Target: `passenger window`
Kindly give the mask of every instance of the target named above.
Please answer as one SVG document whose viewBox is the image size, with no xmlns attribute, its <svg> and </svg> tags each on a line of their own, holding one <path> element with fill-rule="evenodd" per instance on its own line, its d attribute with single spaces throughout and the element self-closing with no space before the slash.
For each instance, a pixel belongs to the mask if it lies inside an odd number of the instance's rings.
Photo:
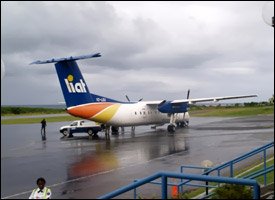
<svg viewBox="0 0 275 200">
<path fill-rule="evenodd" d="M 146 114 L 144 110 L 143 114 L 145 115 Z"/>
<path fill-rule="evenodd" d="M 142 115 L 142 112 L 140 112 L 140 115 Z"/>
<path fill-rule="evenodd" d="M 135 112 L 135 115 L 137 115 L 137 112 Z"/>
</svg>

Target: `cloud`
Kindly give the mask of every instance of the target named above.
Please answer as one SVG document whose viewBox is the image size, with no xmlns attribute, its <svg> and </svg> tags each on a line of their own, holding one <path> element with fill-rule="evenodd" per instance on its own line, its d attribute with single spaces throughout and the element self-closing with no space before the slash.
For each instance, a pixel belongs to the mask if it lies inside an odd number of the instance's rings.
<svg viewBox="0 0 275 200">
<path fill-rule="evenodd" d="M 264 23 L 261 14 L 262 2 L 130 2 L 5 2 L 1 1 L 1 55 L 6 67 L 6 76 L 2 81 L 1 104 L 39 104 L 43 102 L 51 104 L 63 100 L 56 97 L 63 98 L 53 65 L 30 66 L 31 61 L 60 57 L 100 52 L 103 57 L 79 62 L 80 67 L 92 89 L 97 93 L 116 98 L 124 98 L 124 94 L 128 93 L 136 99 L 142 97 L 152 100 L 156 98 L 176 99 L 185 97 L 187 89 L 191 89 L 198 97 L 216 96 L 239 93 L 254 93 L 255 88 L 263 94 L 262 99 L 266 99 L 273 94 L 273 86 L 262 84 L 272 77 L 274 66 L 274 40 L 273 29 Z M 245 81 L 245 87 L 238 87 Z M 21 95 L 28 88 L 27 95 Z"/>
</svg>

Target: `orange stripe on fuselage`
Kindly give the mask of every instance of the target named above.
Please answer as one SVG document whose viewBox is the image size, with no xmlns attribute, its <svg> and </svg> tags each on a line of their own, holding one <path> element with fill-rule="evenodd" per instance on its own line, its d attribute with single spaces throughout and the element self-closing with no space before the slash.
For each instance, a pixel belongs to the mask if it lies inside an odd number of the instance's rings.
<svg viewBox="0 0 275 200">
<path fill-rule="evenodd" d="M 82 105 L 70 108 L 66 111 L 70 114 L 74 116 L 83 118 L 88 119 L 92 117 L 106 108 L 114 104 L 115 103 L 101 102 L 99 103 L 95 103 L 84 105 Z"/>
</svg>

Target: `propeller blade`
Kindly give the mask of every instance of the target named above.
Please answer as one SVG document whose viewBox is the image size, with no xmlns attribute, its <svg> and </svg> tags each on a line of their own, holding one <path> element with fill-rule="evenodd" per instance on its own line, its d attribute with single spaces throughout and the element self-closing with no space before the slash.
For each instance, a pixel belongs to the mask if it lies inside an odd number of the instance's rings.
<svg viewBox="0 0 275 200">
<path fill-rule="evenodd" d="M 128 96 L 126 95 L 125 95 L 127 100 L 128 100 L 129 103 L 130 101 L 130 100 Z"/>
<path fill-rule="evenodd" d="M 188 89 L 187 95 L 187 99 L 189 99 L 190 91 L 190 89 Z"/>
<path fill-rule="evenodd" d="M 190 89 L 188 89 L 187 94 L 187 99 L 189 99 L 190 93 Z M 184 119 L 185 117 L 185 113 L 187 112 L 184 112 Z"/>
<path fill-rule="evenodd" d="M 131 102 L 129 97 L 126 95 L 125 96 L 129 103 L 130 102 Z M 142 98 L 138 100 L 138 102 L 143 100 L 143 98 Z"/>
</svg>

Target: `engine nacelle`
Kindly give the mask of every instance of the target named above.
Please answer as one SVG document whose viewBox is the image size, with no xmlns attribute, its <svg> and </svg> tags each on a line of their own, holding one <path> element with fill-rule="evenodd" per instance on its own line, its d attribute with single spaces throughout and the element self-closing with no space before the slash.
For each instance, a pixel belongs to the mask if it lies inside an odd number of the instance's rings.
<svg viewBox="0 0 275 200">
<path fill-rule="evenodd" d="M 188 103 L 182 103 L 172 104 L 171 101 L 167 101 L 163 103 L 158 106 L 158 110 L 163 113 L 182 113 L 187 112 L 188 108 Z"/>
</svg>

